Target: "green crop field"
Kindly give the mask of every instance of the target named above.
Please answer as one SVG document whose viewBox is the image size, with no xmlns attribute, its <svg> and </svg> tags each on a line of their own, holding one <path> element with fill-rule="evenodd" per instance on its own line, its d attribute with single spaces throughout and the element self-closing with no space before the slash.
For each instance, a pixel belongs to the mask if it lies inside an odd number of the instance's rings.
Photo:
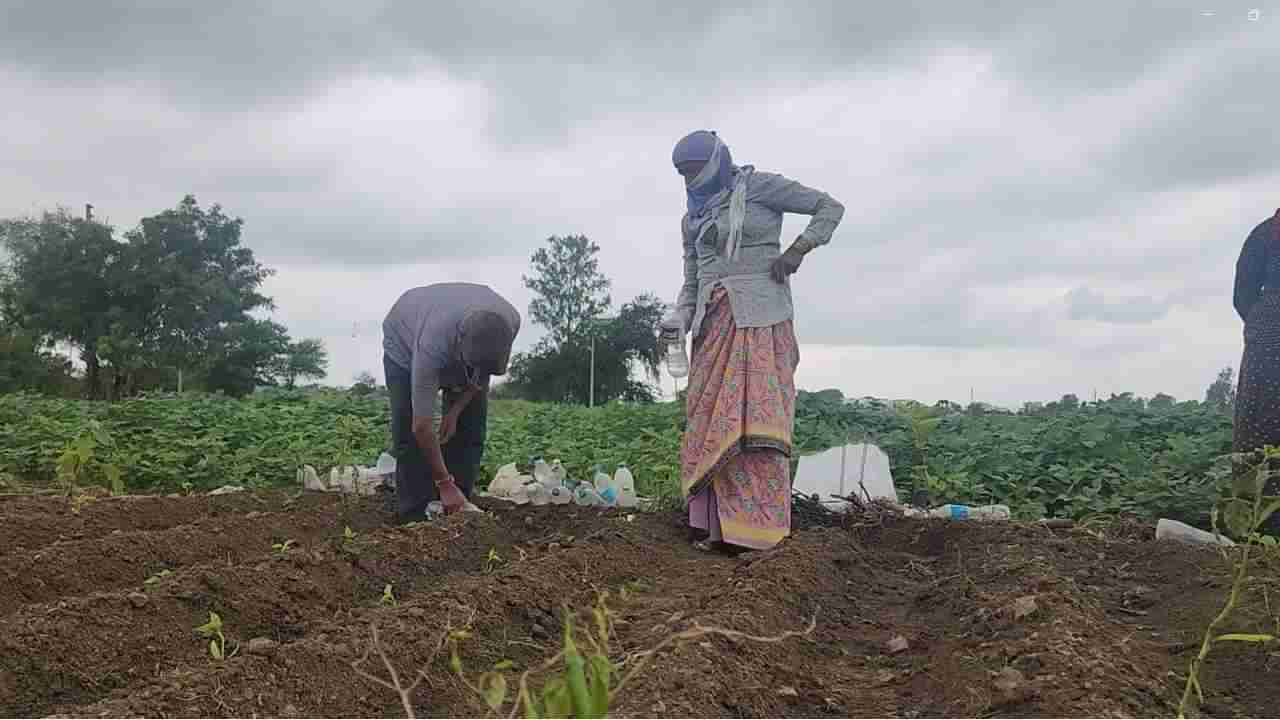
<svg viewBox="0 0 1280 720">
<path fill-rule="evenodd" d="M 936 502 L 1006 503 L 1021 517 L 1081 517 L 1115 513 L 1170 517 L 1202 525 L 1228 471 L 1231 419 L 1198 402 L 1151 406 L 1126 398 L 1036 414 L 972 414 L 849 403 L 828 393 L 802 393 L 797 406 L 796 443 L 801 452 L 814 452 L 866 436 L 889 452 L 898 489 L 905 494 L 917 485 L 927 486 Z M 117 466 L 130 492 L 171 492 L 227 485 L 266 486 L 293 483 L 297 466 L 311 463 L 323 473 L 337 463 L 372 464 L 388 442 L 386 397 L 337 391 L 271 391 L 240 400 L 210 395 L 162 396 L 102 404 L 18 395 L 0 396 L 0 480 L 14 487 L 53 483 L 62 451 L 92 427 L 102 429 L 86 478 L 94 483 L 94 467 Z M 496 400 L 492 406 L 484 478 L 508 461 L 526 463 L 533 456 L 562 459 L 573 476 L 584 477 L 596 463 L 611 468 L 624 461 L 634 470 L 641 493 L 675 494 L 682 415 L 676 403 L 589 408 Z"/>
</svg>

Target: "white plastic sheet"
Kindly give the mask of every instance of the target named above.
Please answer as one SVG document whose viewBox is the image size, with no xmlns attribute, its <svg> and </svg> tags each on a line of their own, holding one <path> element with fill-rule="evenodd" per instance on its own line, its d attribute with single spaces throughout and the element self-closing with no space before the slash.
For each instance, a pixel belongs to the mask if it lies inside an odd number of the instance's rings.
<svg viewBox="0 0 1280 720">
<path fill-rule="evenodd" d="M 794 490 L 806 495 L 818 494 L 820 500 L 833 509 L 840 509 L 847 506 L 847 502 L 833 500 L 832 496 L 846 497 L 854 496 L 865 502 L 881 498 L 898 501 L 887 454 L 876 445 L 868 443 L 858 443 L 831 449 L 819 454 L 801 457 L 793 486 Z"/>
</svg>

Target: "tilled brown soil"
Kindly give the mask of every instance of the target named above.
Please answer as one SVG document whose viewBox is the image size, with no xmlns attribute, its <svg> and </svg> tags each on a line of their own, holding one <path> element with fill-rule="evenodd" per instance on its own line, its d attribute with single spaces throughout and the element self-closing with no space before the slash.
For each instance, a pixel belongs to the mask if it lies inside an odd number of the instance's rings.
<svg viewBox="0 0 1280 720">
<path fill-rule="evenodd" d="M 556 653 L 562 609 L 587 609 L 603 591 L 616 625 L 610 653 L 623 669 L 671 634 L 699 625 L 769 636 L 815 623 L 811 634 L 768 644 L 711 635 L 668 647 L 623 691 L 611 713 L 617 716 L 1171 716 L 1199 633 L 1225 597 L 1226 561 L 1214 553 L 1154 541 L 1149 528 L 1131 524 L 1056 530 L 1037 525 L 907 521 L 890 515 L 851 518 L 844 526 L 801 530 L 774 550 L 731 558 L 692 550 L 679 517 L 564 507 L 519 508 L 484 502 L 489 514 L 456 516 L 437 524 L 393 528 L 379 498 L 345 503 L 332 495 L 274 492 L 217 497 L 100 499 L 73 515 L 59 499 L 0 499 L 0 716 L 402 716 L 400 698 L 352 671 L 377 626 L 390 661 L 408 678 L 420 667 L 428 676 L 411 697 L 421 716 L 483 716 L 485 707 L 452 673 L 440 640 L 450 628 L 471 630 L 460 651 L 465 667 L 483 671 L 503 659 L 530 668 Z M 1280 675 L 1269 647 L 1248 645 L 1216 650 L 1205 669 L 1206 715 L 1272 716 L 1280 698 Z M 1280 613 L 1279 571 L 1264 561 L 1229 631 L 1275 631 Z M 216 662 L 194 630 L 214 610 L 222 616 L 233 658 Z M 379 602 L 389 583 L 397 604 Z M 294 540 L 285 553 L 271 546 Z"/>
</svg>

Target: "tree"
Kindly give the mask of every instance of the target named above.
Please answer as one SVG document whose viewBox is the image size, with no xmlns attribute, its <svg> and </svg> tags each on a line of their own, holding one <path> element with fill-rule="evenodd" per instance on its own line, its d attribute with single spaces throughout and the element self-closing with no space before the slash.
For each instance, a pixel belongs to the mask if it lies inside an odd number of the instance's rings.
<svg viewBox="0 0 1280 720">
<path fill-rule="evenodd" d="M 1063 395 L 1059 402 L 1059 406 L 1062 411 L 1073 412 L 1079 409 L 1081 404 L 1079 399 L 1075 394 L 1069 393 Z"/>
<path fill-rule="evenodd" d="M 590 396 L 591 361 L 590 338 L 595 336 L 595 401 L 602 403 L 618 400 L 637 402 L 654 402 L 659 395 L 653 383 L 660 378 L 662 351 L 657 339 L 658 326 L 667 307 L 653 295 L 645 294 L 624 305 L 617 317 L 599 320 L 584 327 L 578 340 L 556 346 L 548 337 L 530 352 L 516 355 L 513 359 L 508 379 L 503 385 L 503 396 L 543 402 L 587 403 Z M 640 370 L 641 378 L 637 379 L 635 370 Z"/>
<path fill-rule="evenodd" d="M 1158 393 L 1147 402 L 1147 407 L 1151 409 L 1170 409 L 1176 406 L 1176 400 L 1174 397 L 1164 393 Z"/>
<path fill-rule="evenodd" d="M 282 357 L 287 356 L 289 348 L 289 338 L 283 326 L 268 320 L 251 319 L 221 327 L 209 337 L 210 360 L 204 371 L 203 385 L 206 390 L 214 392 L 220 391 L 234 397 L 241 397 L 250 394 L 258 387 L 275 385 Z"/>
<path fill-rule="evenodd" d="M 40 219 L 17 219 L 0 221 L 0 242 L 11 258 L 8 277 L 3 287 L 4 314 L 11 325 L 34 335 L 67 342 L 80 352 L 86 371 L 85 385 L 90 398 L 99 397 L 102 389 L 99 382 L 101 365 L 99 341 L 108 335 L 120 316 L 121 259 L 126 247 L 115 239 L 111 226 L 74 217 L 64 210 L 43 214 Z"/>
<path fill-rule="evenodd" d="M 1205 404 L 1222 413 L 1230 414 L 1234 409 L 1235 396 L 1234 371 L 1230 366 L 1221 370 L 1214 382 L 1206 389 Z"/>
<path fill-rule="evenodd" d="M 377 381 L 374 375 L 367 371 L 361 371 L 354 379 L 354 383 L 351 389 L 352 393 L 358 396 L 366 396 L 372 394 L 377 388 Z"/>
<path fill-rule="evenodd" d="M 563 237 L 553 236 L 547 240 L 548 247 L 537 249 L 530 258 L 533 277 L 523 276 L 524 285 L 536 294 L 529 307 L 530 317 L 537 323 L 547 328 L 552 345 L 557 348 L 577 338 L 584 325 L 608 309 L 612 302 L 608 292 L 611 282 L 600 272 L 596 255 L 601 248 L 584 236 L 573 235 Z"/>
<path fill-rule="evenodd" d="M 137 354 L 145 355 L 144 363 L 166 364 L 177 368 L 194 367 L 208 354 L 214 338 L 228 326 L 250 322 L 251 310 L 273 307 L 270 299 L 259 292 L 262 283 L 274 272 L 256 262 L 252 250 L 239 245 L 243 220 L 227 216 L 217 204 L 206 211 L 189 194 L 173 209 L 142 219 L 138 228 L 126 234 L 126 248 L 122 258 L 122 279 L 120 311 L 112 324 L 112 338 L 131 342 L 112 342 L 114 364 L 129 368 L 138 365 Z"/>
<path fill-rule="evenodd" d="M 11 393 L 26 390 L 34 391 L 41 394 L 62 396 L 70 394 L 78 389 L 78 384 L 72 373 L 71 363 L 68 358 L 50 351 L 47 343 L 25 331 L 9 328 L 0 328 L 0 393 Z"/>
<path fill-rule="evenodd" d="M 322 340 L 312 338 L 290 343 L 280 357 L 277 372 L 279 378 L 287 388 L 294 388 L 298 378 L 322 379 L 327 375 L 328 355 Z"/>
<path fill-rule="evenodd" d="M 176 208 L 145 219 L 119 242 L 111 227 L 58 211 L 39 218 L 0 221 L 0 239 L 13 261 L 3 295 L 4 314 L 11 324 L 44 338 L 68 342 L 79 351 L 86 367 L 86 385 L 90 397 L 120 397 L 135 392 L 144 376 L 161 378 L 175 368 L 180 386 L 183 369 L 208 369 L 217 344 L 229 348 L 228 329 L 249 322 L 251 310 L 271 307 L 270 299 L 259 292 L 262 282 L 273 272 L 255 261 L 252 251 L 240 245 L 242 221 L 225 215 L 217 204 L 206 211 L 189 195 Z"/>
</svg>

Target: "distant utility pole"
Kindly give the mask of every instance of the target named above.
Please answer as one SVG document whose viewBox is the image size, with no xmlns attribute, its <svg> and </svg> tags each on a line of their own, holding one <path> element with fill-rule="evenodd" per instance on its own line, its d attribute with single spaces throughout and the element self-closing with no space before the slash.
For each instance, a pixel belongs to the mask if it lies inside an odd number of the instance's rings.
<svg viewBox="0 0 1280 720">
<path fill-rule="evenodd" d="M 92 212 L 94 205 L 86 203 L 85 208 L 85 218 L 86 222 L 92 221 Z"/>
</svg>

